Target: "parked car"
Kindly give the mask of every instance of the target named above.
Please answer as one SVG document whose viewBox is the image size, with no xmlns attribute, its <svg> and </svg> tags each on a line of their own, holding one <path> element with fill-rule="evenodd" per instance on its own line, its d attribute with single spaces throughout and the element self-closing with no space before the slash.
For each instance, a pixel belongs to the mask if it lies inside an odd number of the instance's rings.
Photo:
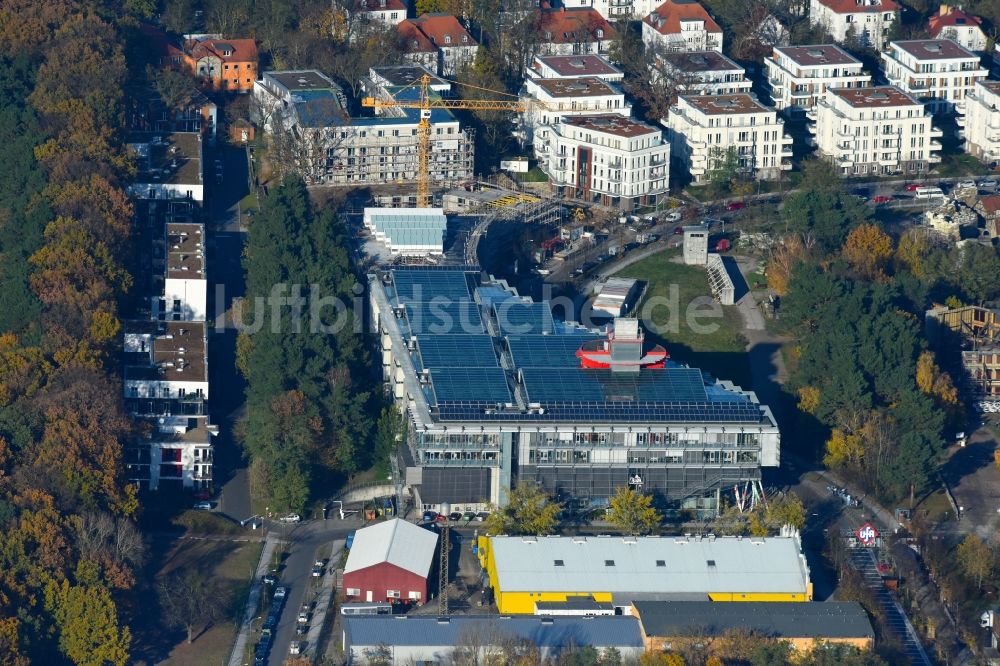
<svg viewBox="0 0 1000 666">
<path fill-rule="evenodd" d="M 324 571 L 322 566 L 314 566 L 311 572 L 311 576 L 314 577 L 319 578 L 323 576 Z"/>
<path fill-rule="evenodd" d="M 983 189 L 996 189 L 1000 184 L 997 179 L 993 178 L 989 178 L 981 180 L 977 183 L 977 187 Z"/>
<path fill-rule="evenodd" d="M 975 190 L 977 186 L 974 180 L 964 180 L 956 183 L 955 188 L 956 190 L 971 189 Z"/>
<path fill-rule="evenodd" d="M 273 598 L 277 600 L 283 600 L 287 595 L 287 588 L 283 587 L 284 586 L 280 586 L 275 589 L 274 593 Z"/>
<path fill-rule="evenodd" d="M 673 211 L 668 213 L 663 217 L 666 222 L 679 222 L 682 218 L 682 214 L 677 211 Z"/>
<path fill-rule="evenodd" d="M 299 655 L 301 652 L 301 643 L 298 641 L 291 641 L 289 648 L 289 655 Z"/>
<path fill-rule="evenodd" d="M 683 235 L 683 228 L 680 226 L 676 226 L 673 231 L 673 235 Z"/>
<path fill-rule="evenodd" d="M 732 202 L 725 205 L 725 210 L 731 212 L 740 210 L 745 208 L 746 204 L 742 202 Z"/>
<path fill-rule="evenodd" d="M 447 522 L 448 520 L 448 516 L 442 514 L 438 514 L 435 519 L 435 522 L 442 523 Z"/>
<path fill-rule="evenodd" d="M 452 512 L 448 517 L 448 519 L 452 522 L 457 522 L 461 520 L 462 518 L 462 513 L 455 511 L 457 512 Z"/>
<path fill-rule="evenodd" d="M 489 517 L 489 513 L 484 511 L 476 514 L 476 520 L 479 522 L 483 522 Z"/>
<path fill-rule="evenodd" d="M 873 197 L 872 201 L 877 204 L 882 204 L 890 202 L 893 200 L 893 196 L 889 195 L 878 195 Z"/>
<path fill-rule="evenodd" d="M 439 513 L 432 511 L 425 511 L 422 516 L 422 522 L 433 522 L 437 517 Z"/>
<path fill-rule="evenodd" d="M 300 612 L 297 617 L 297 622 L 300 624 L 307 624 L 309 620 L 309 616 L 308 612 Z"/>
<path fill-rule="evenodd" d="M 476 515 L 476 513 L 471 511 L 467 511 L 463 514 L 462 518 L 464 521 L 469 522 L 475 519 Z"/>
<path fill-rule="evenodd" d="M 273 574 L 267 574 L 261 577 L 261 582 L 265 585 L 273 585 L 277 584 L 278 580 L 277 576 Z"/>
<path fill-rule="evenodd" d="M 912 183 L 907 185 L 906 184 L 905 190 L 908 192 L 915 192 L 918 188 L 922 186 L 922 185 L 916 183 Z"/>
<path fill-rule="evenodd" d="M 287 515 L 280 518 L 280 522 L 285 523 L 298 523 L 301 521 L 301 517 L 298 514 L 292 513 Z"/>
<path fill-rule="evenodd" d="M 868 197 L 866 195 L 862 194 L 854 194 L 855 198 L 861 202 L 866 202 L 868 201 Z"/>
<path fill-rule="evenodd" d="M 297 624 L 295 631 L 296 635 L 303 636 L 307 634 L 309 630 L 309 626 L 306 624 Z"/>
<path fill-rule="evenodd" d="M 194 505 L 194 509 L 199 510 L 210 510 L 214 507 L 210 501 L 199 501 Z"/>
</svg>

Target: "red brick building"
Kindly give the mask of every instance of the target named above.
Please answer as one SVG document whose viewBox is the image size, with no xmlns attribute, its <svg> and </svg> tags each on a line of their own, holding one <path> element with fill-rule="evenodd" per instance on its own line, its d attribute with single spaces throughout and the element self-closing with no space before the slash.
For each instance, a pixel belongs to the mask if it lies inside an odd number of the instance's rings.
<svg viewBox="0 0 1000 666">
<path fill-rule="evenodd" d="M 434 563 L 438 539 L 437 533 L 399 519 L 389 521 L 358 530 L 355 536 L 344 571 L 343 586 L 347 598 L 352 601 L 381 602 L 392 600 L 408 600 L 422 605 L 428 597 L 428 580 Z"/>
<path fill-rule="evenodd" d="M 257 77 L 258 53 L 255 39 L 224 39 L 217 35 L 193 35 L 187 37 L 180 48 L 173 45 L 168 46 L 167 59 L 171 65 L 186 70 L 204 82 L 211 91 L 221 92 L 250 93 Z"/>
</svg>

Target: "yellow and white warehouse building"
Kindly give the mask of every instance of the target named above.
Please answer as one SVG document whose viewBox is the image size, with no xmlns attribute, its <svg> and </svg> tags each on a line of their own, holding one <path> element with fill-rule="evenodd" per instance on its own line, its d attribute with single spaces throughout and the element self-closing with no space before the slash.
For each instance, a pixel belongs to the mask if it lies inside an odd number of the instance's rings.
<svg viewBox="0 0 1000 666">
<path fill-rule="evenodd" d="M 672 536 L 650 537 L 593 536 L 485 536 L 479 538 L 477 552 L 501 614 L 535 614 L 536 603 L 581 602 L 585 600 L 614 605 L 621 613 L 630 614 L 633 600 L 700 600 L 742 602 L 780 601 L 803 602 L 814 598 L 809 572 L 798 535 L 777 537 L 713 537 Z"/>
</svg>

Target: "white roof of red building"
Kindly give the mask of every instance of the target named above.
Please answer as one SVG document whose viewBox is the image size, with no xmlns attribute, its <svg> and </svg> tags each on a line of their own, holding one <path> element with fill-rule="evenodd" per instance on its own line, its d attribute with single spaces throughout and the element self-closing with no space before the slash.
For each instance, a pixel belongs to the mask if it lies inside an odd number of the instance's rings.
<svg viewBox="0 0 1000 666">
<path fill-rule="evenodd" d="M 357 530 L 344 571 L 347 574 L 381 564 L 388 563 L 422 577 L 427 577 L 434 558 L 438 537 L 436 533 L 398 518 Z"/>
</svg>

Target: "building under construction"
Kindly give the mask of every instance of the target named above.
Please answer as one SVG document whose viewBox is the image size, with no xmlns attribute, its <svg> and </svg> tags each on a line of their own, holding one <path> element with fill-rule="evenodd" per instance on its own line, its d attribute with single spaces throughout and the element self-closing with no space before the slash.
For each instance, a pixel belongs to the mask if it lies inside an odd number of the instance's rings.
<svg viewBox="0 0 1000 666">
<path fill-rule="evenodd" d="M 965 387 L 974 399 L 993 401 L 1000 399 L 1000 323 L 997 310 L 976 306 L 968 306 L 956 308 L 942 306 L 927 311 L 925 315 L 925 328 L 928 339 L 945 353 L 959 349 Z"/>
<path fill-rule="evenodd" d="M 265 72 L 253 89 L 258 122 L 283 151 L 294 155 L 290 160 L 308 183 L 350 186 L 416 182 L 419 168 L 419 108 L 384 107 L 374 116 L 351 118 L 344 108 L 346 98 L 341 90 L 329 77 L 315 70 Z M 475 148 L 472 130 L 462 128 L 457 118 L 448 109 L 433 109 L 430 116 L 430 152 L 428 162 L 430 181 L 437 185 L 455 185 L 473 178 Z M 420 93 L 413 87 L 392 85 L 392 79 L 381 76 L 373 69 L 367 89 L 380 98 L 409 99 Z M 450 85 L 436 78 L 431 90 L 434 95 L 442 94 L 438 89 Z"/>
</svg>

